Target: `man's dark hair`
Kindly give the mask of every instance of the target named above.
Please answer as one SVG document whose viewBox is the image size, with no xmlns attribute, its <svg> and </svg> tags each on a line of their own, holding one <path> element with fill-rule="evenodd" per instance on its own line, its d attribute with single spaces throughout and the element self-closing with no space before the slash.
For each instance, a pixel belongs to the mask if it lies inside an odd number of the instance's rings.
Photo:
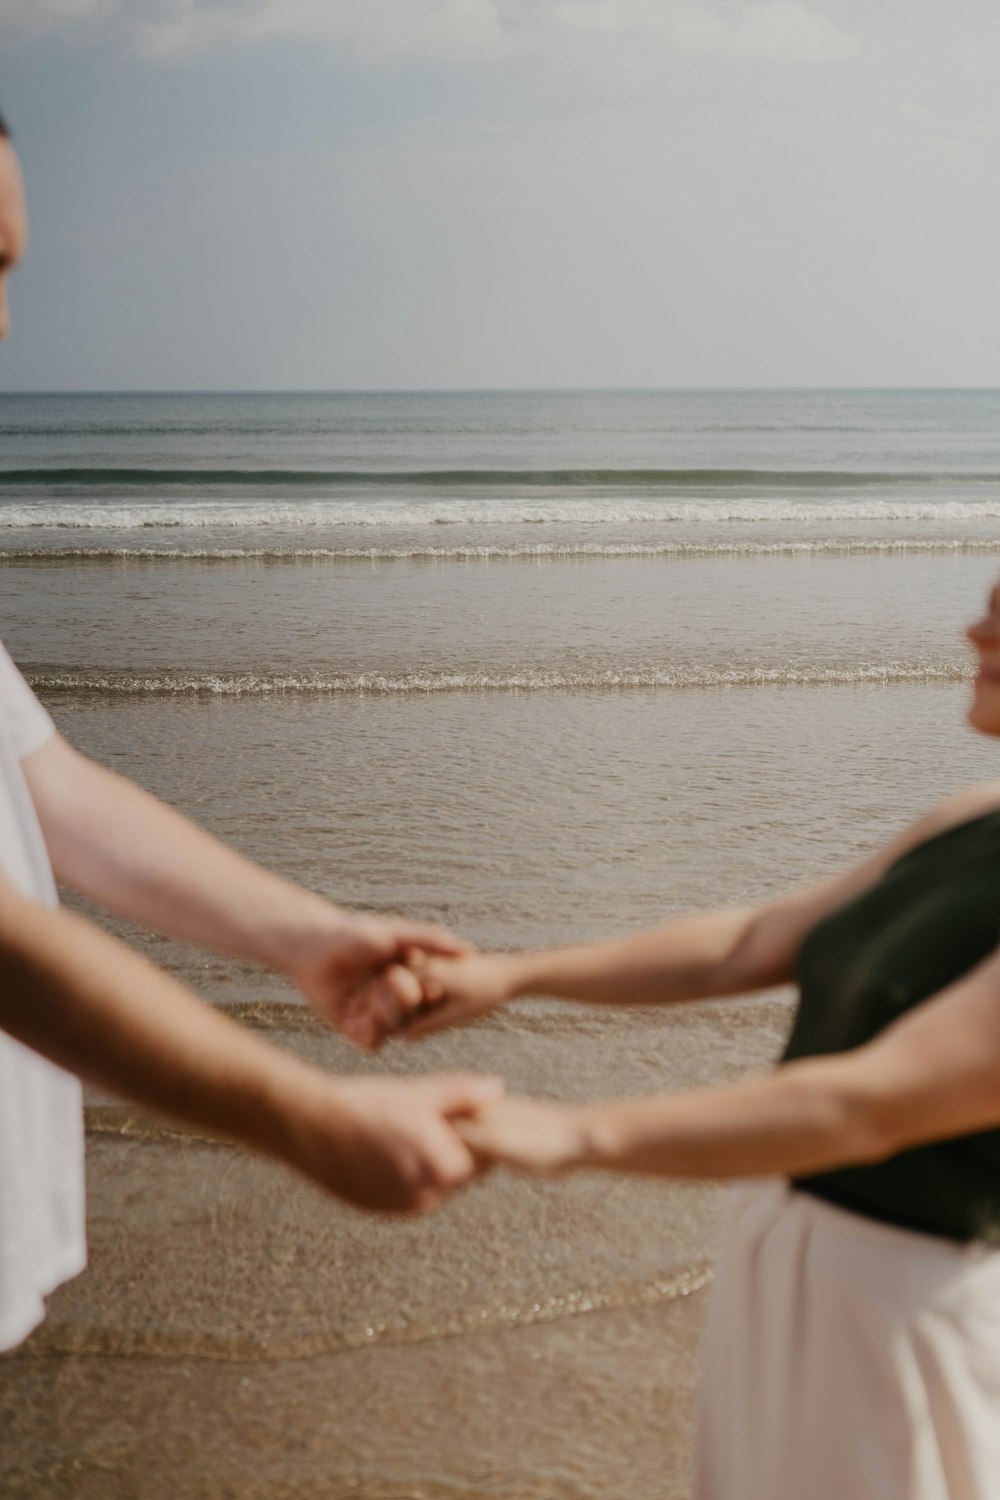
<svg viewBox="0 0 1000 1500">
<path fill-rule="evenodd" d="M 2 114 L 0 114 L 0 138 L 6 139 L 10 137 L 10 130 Z"/>
</svg>

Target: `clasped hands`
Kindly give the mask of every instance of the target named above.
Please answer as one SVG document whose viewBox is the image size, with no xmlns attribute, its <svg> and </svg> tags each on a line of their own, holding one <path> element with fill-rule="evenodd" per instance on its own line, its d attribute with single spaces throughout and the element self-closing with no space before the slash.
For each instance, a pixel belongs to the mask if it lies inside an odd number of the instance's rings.
<svg viewBox="0 0 1000 1500">
<path fill-rule="evenodd" d="M 443 952 L 416 945 L 405 950 L 402 962 L 389 965 L 346 999 L 333 1018 L 343 1034 L 364 1050 L 375 1051 L 390 1039 L 411 1043 L 445 1029 L 470 1022 L 521 993 L 523 962 L 516 954 L 479 953 L 465 949 Z M 500 1097 L 453 1123 L 456 1131 L 473 1153 L 482 1170 L 497 1163 L 525 1171 L 552 1174 L 587 1164 L 590 1144 L 590 1113 L 585 1107 L 551 1104 L 527 1098 Z"/>
<path fill-rule="evenodd" d="M 427 1211 L 498 1161 L 530 1171 L 559 1171 L 584 1162 L 588 1111 L 504 1097 L 503 1080 L 475 1074 L 434 1074 L 413 1078 L 382 1076 L 336 1077 L 310 1070 L 290 1108 L 295 1124 L 289 1162 L 323 1187 L 363 1208 L 408 1212 Z M 298 897 L 270 952 L 271 963 L 296 983 L 314 1010 L 364 1050 L 375 1051 L 392 1036 L 411 1040 L 479 1016 L 529 983 L 515 955 L 477 954 L 443 927 L 366 913 L 348 912 L 317 899 Z"/>
</svg>

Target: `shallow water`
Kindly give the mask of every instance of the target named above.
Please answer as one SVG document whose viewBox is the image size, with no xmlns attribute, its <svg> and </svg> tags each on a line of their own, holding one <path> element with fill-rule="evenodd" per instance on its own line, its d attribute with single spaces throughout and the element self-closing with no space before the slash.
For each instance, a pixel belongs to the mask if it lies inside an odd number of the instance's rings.
<svg viewBox="0 0 1000 1500">
<path fill-rule="evenodd" d="M 591 938 L 701 905 L 762 900 L 843 867 L 961 784 L 996 775 L 997 749 L 964 727 L 968 660 L 961 633 L 1000 566 L 997 393 L 670 394 L 624 397 L 310 398 L 2 398 L 0 520 L 2 634 L 69 738 L 285 874 L 350 903 L 444 919 L 479 943 L 507 947 Z M 0 1365 L 0 1490 L 34 1498 L 362 1496 L 362 1500 L 647 1500 L 686 1497 L 696 1345 L 723 1196 L 717 1188 L 582 1177 L 551 1185 L 496 1175 L 426 1222 L 385 1222 L 355 1214 L 244 1154 L 162 1128 L 92 1092 L 88 1102 L 91 1269 L 53 1298 L 47 1325 Z M 655 1012 L 601 1012 L 529 1000 L 464 1032 L 364 1059 L 312 1019 L 285 985 L 259 970 L 133 931 L 127 935 L 243 1023 L 333 1070 L 471 1068 L 500 1071 L 514 1088 L 562 1099 L 690 1086 L 769 1065 L 788 1027 L 790 995 Z M 221 467 L 259 475 L 253 483 L 209 476 Z M 381 473 L 378 482 L 328 478 L 347 470 Z M 54 471 L 90 465 L 102 473 L 69 480 Z"/>
<path fill-rule="evenodd" d="M 84 562 L 6 568 L 2 576 L 5 638 L 38 689 L 50 693 L 76 688 L 111 695 L 365 694 L 475 690 L 699 687 L 764 684 L 955 680 L 969 671 L 969 655 L 958 626 L 984 596 L 997 562 L 975 554 L 865 556 L 741 557 L 676 561 L 658 558 L 464 564 L 382 563 L 359 566 L 315 562 L 284 566 L 243 560 L 210 568 L 174 563 L 169 569 Z"/>
</svg>

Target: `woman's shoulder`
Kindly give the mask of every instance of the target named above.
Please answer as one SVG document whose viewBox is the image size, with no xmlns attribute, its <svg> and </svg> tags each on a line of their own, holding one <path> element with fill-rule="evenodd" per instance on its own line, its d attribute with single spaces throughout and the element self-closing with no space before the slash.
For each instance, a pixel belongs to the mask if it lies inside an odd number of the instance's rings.
<svg viewBox="0 0 1000 1500">
<path fill-rule="evenodd" d="M 891 853 L 897 858 L 923 843 L 964 824 L 975 821 L 994 812 L 1000 812 L 1000 780 L 976 784 L 948 797 L 915 821 L 891 846 Z"/>
</svg>

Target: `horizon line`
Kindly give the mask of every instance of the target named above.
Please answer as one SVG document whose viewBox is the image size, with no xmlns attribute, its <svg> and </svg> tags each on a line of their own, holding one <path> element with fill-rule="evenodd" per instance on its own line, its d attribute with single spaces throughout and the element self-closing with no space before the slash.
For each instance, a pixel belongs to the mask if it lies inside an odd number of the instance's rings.
<svg viewBox="0 0 1000 1500">
<path fill-rule="evenodd" d="M 513 395 L 718 394 L 787 394 L 872 392 L 877 393 L 1000 393 L 1000 385 L 885 385 L 877 384 L 803 385 L 726 385 L 614 386 L 450 386 L 212 387 L 104 387 L 0 389 L 0 397 L 105 396 L 411 396 Z"/>
</svg>

